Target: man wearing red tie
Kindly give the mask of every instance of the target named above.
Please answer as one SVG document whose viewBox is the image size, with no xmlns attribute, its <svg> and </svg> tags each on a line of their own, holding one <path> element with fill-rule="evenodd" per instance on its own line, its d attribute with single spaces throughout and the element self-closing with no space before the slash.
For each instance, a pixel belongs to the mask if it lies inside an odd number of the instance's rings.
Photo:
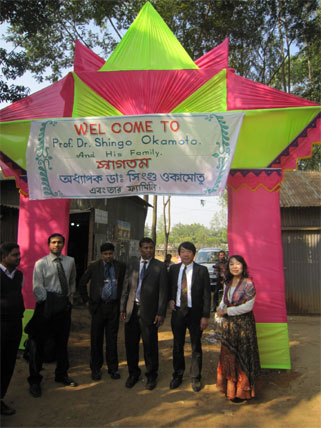
<svg viewBox="0 0 321 428">
<path fill-rule="evenodd" d="M 168 293 L 167 273 L 165 264 L 154 258 L 155 245 L 152 239 L 148 238 L 143 238 L 139 244 L 139 249 L 141 257 L 130 262 L 126 270 L 120 306 L 121 317 L 125 322 L 125 340 L 126 352 L 129 375 L 125 385 L 128 388 L 132 388 L 138 381 L 140 377 L 141 371 L 138 364 L 139 360 L 139 343 L 141 335 L 143 341 L 147 380 L 146 389 L 150 390 L 154 389 L 157 383 L 158 369 L 158 329 L 163 323 L 166 312 Z"/>
<path fill-rule="evenodd" d="M 173 378 L 170 384 L 170 389 L 175 389 L 181 384 L 185 368 L 184 349 L 186 329 L 189 330 L 192 349 L 192 359 L 190 373 L 193 391 L 197 392 L 201 390 L 202 349 L 201 342 L 202 333 L 207 327 L 210 314 L 210 281 L 207 268 L 198 264 L 193 261 L 196 251 L 194 244 L 190 242 L 182 242 L 179 247 L 178 250 L 182 263 L 171 266 L 169 272 L 170 294 L 170 300 L 169 305 L 172 312 L 171 324 L 174 337 L 173 352 Z"/>
</svg>

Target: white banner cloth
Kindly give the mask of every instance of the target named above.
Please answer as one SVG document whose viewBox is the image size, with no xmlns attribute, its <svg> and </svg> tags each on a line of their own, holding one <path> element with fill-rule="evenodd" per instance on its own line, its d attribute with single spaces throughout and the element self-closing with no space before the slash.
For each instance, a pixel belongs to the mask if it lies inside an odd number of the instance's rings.
<svg viewBox="0 0 321 428">
<path fill-rule="evenodd" d="M 105 198 L 138 195 L 138 194 L 197 195 L 207 196 L 220 194 L 224 191 L 244 113 L 207 113 L 203 114 L 169 114 L 84 118 L 69 118 L 32 121 L 27 150 L 27 172 L 30 199 L 77 198 Z"/>
</svg>

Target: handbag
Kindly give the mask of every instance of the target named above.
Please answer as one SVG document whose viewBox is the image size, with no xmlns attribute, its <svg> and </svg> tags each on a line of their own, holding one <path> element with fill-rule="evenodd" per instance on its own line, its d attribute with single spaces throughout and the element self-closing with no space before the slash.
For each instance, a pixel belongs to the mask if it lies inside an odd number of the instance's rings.
<svg viewBox="0 0 321 428">
<path fill-rule="evenodd" d="M 214 329 L 216 338 L 220 340 L 222 336 L 223 330 L 223 325 L 227 320 L 226 316 L 221 317 L 216 313 L 215 312 L 214 319 Z"/>
</svg>

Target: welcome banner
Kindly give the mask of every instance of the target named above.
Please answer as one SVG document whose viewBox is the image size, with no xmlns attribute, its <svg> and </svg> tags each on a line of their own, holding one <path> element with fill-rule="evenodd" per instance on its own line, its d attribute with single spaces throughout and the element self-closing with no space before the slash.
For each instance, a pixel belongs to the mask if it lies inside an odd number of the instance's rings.
<svg viewBox="0 0 321 428">
<path fill-rule="evenodd" d="M 210 113 L 206 114 L 168 114 L 66 119 L 32 121 L 27 150 L 27 172 L 30 199 L 81 198 L 106 198 L 143 194 L 190 195 L 219 195 L 224 191 L 244 113 Z"/>
</svg>

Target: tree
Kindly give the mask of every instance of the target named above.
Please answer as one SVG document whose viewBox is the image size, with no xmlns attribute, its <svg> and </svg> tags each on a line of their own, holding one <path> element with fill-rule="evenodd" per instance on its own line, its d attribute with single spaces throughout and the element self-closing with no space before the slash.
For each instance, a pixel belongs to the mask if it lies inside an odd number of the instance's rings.
<svg viewBox="0 0 321 428">
<path fill-rule="evenodd" d="M 312 157 L 307 159 L 303 159 L 298 162 L 298 168 L 299 170 L 312 171 L 310 170 L 320 171 L 321 169 L 321 144 L 316 144 L 313 146 L 312 153 Z"/>
<path fill-rule="evenodd" d="M 230 64 L 240 75 L 316 102 L 321 102 L 321 81 L 320 76 L 321 62 L 320 49 L 321 20 L 320 3 L 316 0 L 221 0 L 193 1 L 187 0 L 150 0 L 194 61 L 228 37 L 230 41 L 229 52 Z M 15 101 L 29 94 L 29 89 L 22 85 L 8 84 L 7 80 L 23 76 L 29 70 L 38 82 L 45 80 L 53 82 L 60 78 L 73 63 L 74 46 L 77 39 L 101 56 L 107 58 L 121 38 L 125 30 L 130 26 L 146 0 L 15 0 L 2 0 L 0 12 L 1 23 L 6 23 L 8 28 L 5 40 L 13 45 L 12 50 L 0 49 L 1 70 L 0 89 L 0 98 L 4 101 Z"/>
<path fill-rule="evenodd" d="M 148 225 L 148 224 L 145 223 L 144 230 L 144 237 L 151 237 L 151 229 Z"/>
<path fill-rule="evenodd" d="M 157 227 L 157 195 L 154 195 L 153 198 L 153 212 L 152 223 L 151 232 L 152 238 L 156 247 L 157 235 L 156 229 Z"/>
<path fill-rule="evenodd" d="M 320 7 L 317 0 L 269 0 L 206 0 L 193 1 L 187 0 L 152 0 L 151 2 L 192 58 L 196 59 L 223 41 L 228 36 L 230 40 L 230 66 L 236 69 L 239 74 L 257 81 L 290 90 L 292 85 L 292 73 L 291 48 L 296 46 L 305 50 L 306 56 L 310 52 L 311 40 L 316 44 L 320 28 L 318 22 Z M 5 78 L 16 74 L 21 76 L 27 70 L 31 71 L 37 80 L 41 81 L 45 78 L 52 82 L 61 77 L 65 69 L 72 66 L 75 39 L 77 39 L 106 59 L 125 30 L 130 26 L 146 0 L 123 1 L 119 0 L 18 0 L 14 2 L 10 0 L 2 0 L 0 16 L 2 22 L 8 23 L 9 32 L 5 39 L 13 43 L 14 49 L 10 52 L 2 52 L 3 65 L 2 72 Z M 12 95 L 8 93 L 7 98 L 20 95 L 12 89 Z M 3 91 L 8 90 L 7 86 L 2 86 Z"/>
<path fill-rule="evenodd" d="M 118 15 L 118 9 L 126 7 L 123 2 L 110 0 L 106 2 L 102 0 L 19 0 L 15 1 L 7 0 L 2 0 L 0 12 L 1 23 L 9 23 L 8 33 L 5 40 L 13 45 L 13 49 L 8 52 L 3 48 L 1 52 L 3 76 L 7 79 L 24 75 L 27 70 L 31 72 L 37 81 L 41 82 L 45 79 L 51 82 L 58 80 L 66 69 L 72 66 L 75 41 L 79 40 L 89 48 L 99 50 L 98 54 L 106 56 L 116 47 L 115 33 L 119 42 L 121 36 L 113 21 L 114 17 Z M 14 84 L 11 88 L 2 84 L 1 99 L 9 99 L 13 101 L 20 95 L 24 97 L 27 93 L 27 88 L 14 90 Z M 100 24 L 99 29 L 95 24 Z"/>
<path fill-rule="evenodd" d="M 318 33 L 320 37 L 320 28 L 318 14 L 320 11 L 319 5 L 317 0 L 297 0 L 294 2 L 291 0 L 272 0 L 267 2 L 269 14 L 269 22 L 277 28 L 279 45 L 279 62 L 280 66 L 271 83 L 275 86 L 290 94 L 292 85 L 292 61 L 291 48 L 301 48 L 306 43 L 310 44 L 311 39 L 315 38 Z"/>
<path fill-rule="evenodd" d="M 165 198 L 163 195 L 163 209 L 164 229 L 164 238 L 165 242 L 164 249 L 164 254 L 166 258 L 166 256 L 168 248 L 168 246 L 170 231 L 171 222 L 170 209 L 171 196 L 167 196 L 167 200 L 165 202 Z M 167 209 L 167 216 L 166 213 L 166 207 Z"/>
</svg>

